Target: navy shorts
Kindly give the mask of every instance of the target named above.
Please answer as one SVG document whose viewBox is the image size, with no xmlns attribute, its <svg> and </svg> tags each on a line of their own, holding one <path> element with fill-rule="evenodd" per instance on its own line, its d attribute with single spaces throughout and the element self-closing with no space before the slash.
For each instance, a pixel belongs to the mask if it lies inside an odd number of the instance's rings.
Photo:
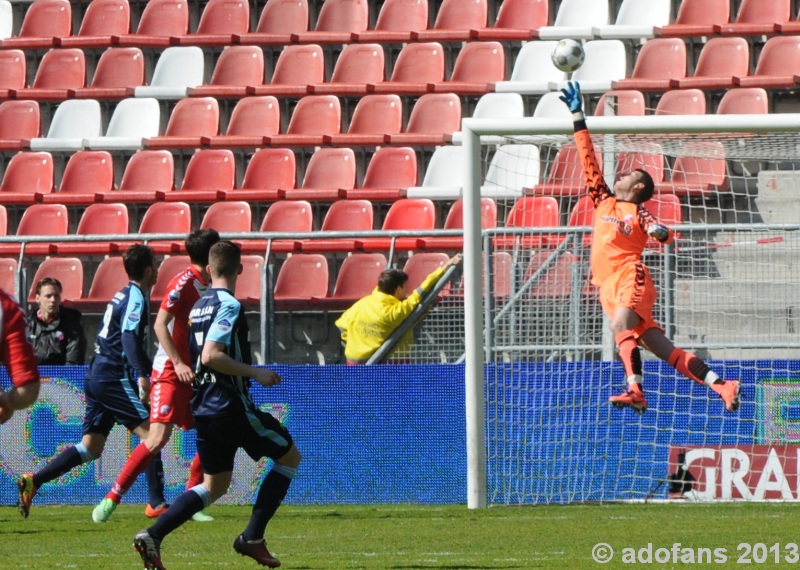
<svg viewBox="0 0 800 570">
<path fill-rule="evenodd" d="M 99 433 L 107 437 L 115 423 L 119 423 L 131 431 L 149 419 L 149 411 L 138 398 L 138 385 L 132 380 L 126 378 L 113 381 L 87 378 L 85 383 L 86 403 L 86 409 L 83 425 L 83 434 Z"/>
<path fill-rule="evenodd" d="M 292 447 L 293 441 L 288 431 L 275 417 L 268 413 L 252 409 L 244 413 L 231 416 L 209 417 L 195 417 L 195 425 L 197 432 L 197 448 L 204 472 L 212 475 L 233 470 L 235 454 L 240 447 L 255 461 L 265 457 L 275 460 L 286 454 Z"/>
</svg>

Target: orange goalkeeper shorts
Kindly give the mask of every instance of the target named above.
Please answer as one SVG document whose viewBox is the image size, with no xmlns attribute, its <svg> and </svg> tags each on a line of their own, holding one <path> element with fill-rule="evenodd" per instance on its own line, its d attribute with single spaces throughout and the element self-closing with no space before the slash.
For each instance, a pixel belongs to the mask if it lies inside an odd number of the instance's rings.
<svg viewBox="0 0 800 570">
<path fill-rule="evenodd" d="M 653 328 L 663 330 L 655 321 L 653 317 L 653 308 L 658 295 L 649 271 L 642 263 L 626 265 L 614 273 L 605 280 L 600 289 L 600 298 L 603 311 L 609 318 L 613 318 L 616 309 L 620 307 L 629 308 L 637 314 L 641 320 L 633 330 L 634 336 L 638 338 L 646 331 Z"/>
</svg>

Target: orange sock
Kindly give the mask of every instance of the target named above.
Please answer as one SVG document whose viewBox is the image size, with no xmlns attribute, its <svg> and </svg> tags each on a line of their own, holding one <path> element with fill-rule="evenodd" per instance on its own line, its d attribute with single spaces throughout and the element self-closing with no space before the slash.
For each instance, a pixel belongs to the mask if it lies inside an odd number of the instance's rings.
<svg viewBox="0 0 800 570">
<path fill-rule="evenodd" d="M 199 454 L 196 453 L 191 463 L 189 477 L 187 481 L 186 489 L 188 490 L 196 486 L 201 484 L 203 481 L 203 472 L 199 457 Z"/>
<path fill-rule="evenodd" d="M 692 380 L 700 384 L 705 384 L 705 380 L 710 371 L 705 362 L 692 353 L 676 347 L 668 359 L 668 363 L 681 373 Z"/>
<path fill-rule="evenodd" d="M 618 347 L 621 360 L 626 374 L 626 378 L 630 378 L 635 375 L 641 377 L 642 375 L 642 365 L 641 354 L 635 337 L 632 331 L 627 330 L 619 333 L 615 336 L 615 341 Z"/>
</svg>

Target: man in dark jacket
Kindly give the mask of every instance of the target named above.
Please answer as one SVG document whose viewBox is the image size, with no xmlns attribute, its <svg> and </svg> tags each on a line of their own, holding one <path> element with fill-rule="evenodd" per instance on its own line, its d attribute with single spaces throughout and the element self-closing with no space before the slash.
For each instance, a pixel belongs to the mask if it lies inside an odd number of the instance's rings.
<svg viewBox="0 0 800 570">
<path fill-rule="evenodd" d="M 62 285 L 56 278 L 46 277 L 38 282 L 36 289 L 36 306 L 32 308 L 28 315 L 28 336 L 33 346 L 38 365 L 83 364 L 85 359 L 86 340 L 81 321 L 81 313 L 75 309 L 62 306 L 61 301 Z"/>
</svg>

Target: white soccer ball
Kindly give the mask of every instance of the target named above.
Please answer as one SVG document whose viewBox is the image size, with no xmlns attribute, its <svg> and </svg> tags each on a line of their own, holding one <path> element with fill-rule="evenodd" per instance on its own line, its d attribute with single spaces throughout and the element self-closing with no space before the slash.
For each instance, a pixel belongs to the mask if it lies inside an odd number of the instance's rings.
<svg viewBox="0 0 800 570">
<path fill-rule="evenodd" d="M 579 42 L 569 39 L 562 39 L 557 44 L 553 50 L 551 56 L 553 64 L 560 70 L 567 73 L 573 72 L 580 68 L 584 61 L 585 57 L 585 52 L 583 47 Z"/>
</svg>

